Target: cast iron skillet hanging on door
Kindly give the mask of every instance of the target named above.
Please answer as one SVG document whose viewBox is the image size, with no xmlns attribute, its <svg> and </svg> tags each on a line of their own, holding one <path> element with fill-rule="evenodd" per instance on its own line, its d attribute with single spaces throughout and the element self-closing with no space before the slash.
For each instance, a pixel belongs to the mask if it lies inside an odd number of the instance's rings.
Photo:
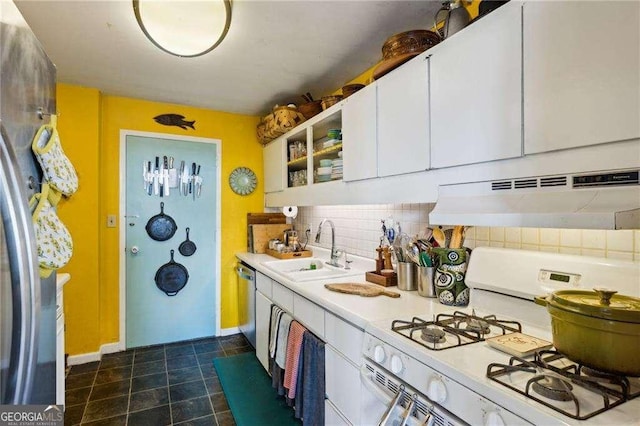
<svg viewBox="0 0 640 426">
<path fill-rule="evenodd" d="M 186 229 L 186 240 L 181 243 L 179 247 L 179 252 L 184 256 L 190 256 L 194 254 L 196 250 L 196 246 L 194 242 L 190 240 L 189 239 L 189 233 L 190 229 L 188 226 Z"/>
<path fill-rule="evenodd" d="M 187 283 L 189 276 L 187 269 L 181 264 L 174 261 L 174 250 L 170 250 L 171 260 L 159 268 L 155 275 L 155 281 L 158 288 L 169 296 L 175 296 Z"/>
<path fill-rule="evenodd" d="M 148 234 L 153 240 L 160 241 L 165 241 L 173 237 L 177 228 L 175 221 L 171 216 L 164 214 L 164 202 L 160 202 L 161 209 L 160 213 L 150 218 L 146 225 L 146 230 Z"/>
</svg>

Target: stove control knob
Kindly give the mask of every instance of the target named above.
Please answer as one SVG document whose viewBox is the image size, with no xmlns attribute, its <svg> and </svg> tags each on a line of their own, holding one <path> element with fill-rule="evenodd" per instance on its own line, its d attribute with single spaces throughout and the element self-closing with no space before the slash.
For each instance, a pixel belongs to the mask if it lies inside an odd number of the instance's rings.
<svg viewBox="0 0 640 426">
<path fill-rule="evenodd" d="M 506 424 L 502 417 L 500 415 L 497 411 L 490 411 L 486 413 L 484 421 L 484 425 L 487 426 L 505 426 Z"/>
<path fill-rule="evenodd" d="M 374 359 L 377 363 L 381 363 L 385 361 L 386 357 L 386 355 L 383 347 L 377 344 L 374 348 Z"/>
<path fill-rule="evenodd" d="M 397 375 L 401 373 L 403 371 L 404 367 L 404 366 L 400 357 L 400 356 L 394 354 L 394 355 L 391 356 L 390 363 L 390 367 L 392 372 Z"/>
<path fill-rule="evenodd" d="M 429 382 L 427 395 L 434 402 L 439 403 L 444 403 L 447 397 L 447 392 L 446 387 L 442 379 L 437 377 L 433 377 Z"/>
</svg>

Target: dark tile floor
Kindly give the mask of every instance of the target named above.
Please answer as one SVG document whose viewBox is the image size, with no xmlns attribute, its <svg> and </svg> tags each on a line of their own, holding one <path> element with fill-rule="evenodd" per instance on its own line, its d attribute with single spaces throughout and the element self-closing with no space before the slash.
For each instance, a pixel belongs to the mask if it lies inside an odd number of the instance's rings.
<svg viewBox="0 0 640 426">
<path fill-rule="evenodd" d="M 230 336 L 203 339 L 132 349 L 122 352 L 104 355 L 100 361 L 70 367 L 66 379 L 66 400 L 65 425 L 126 425 L 130 426 L 191 425 L 235 425 L 213 365 L 213 358 L 229 356 L 254 350 L 242 334 Z"/>
</svg>

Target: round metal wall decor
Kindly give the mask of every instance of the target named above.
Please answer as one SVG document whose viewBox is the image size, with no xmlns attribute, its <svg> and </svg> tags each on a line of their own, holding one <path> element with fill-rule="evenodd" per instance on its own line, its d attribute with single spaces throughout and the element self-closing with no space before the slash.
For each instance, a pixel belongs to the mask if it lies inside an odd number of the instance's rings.
<svg viewBox="0 0 640 426">
<path fill-rule="evenodd" d="M 257 179 L 255 173 L 250 169 L 246 167 L 238 167 L 232 171 L 229 177 L 229 183 L 231 188 L 236 194 L 243 195 L 247 195 L 252 193 L 255 189 L 257 185 Z"/>
</svg>

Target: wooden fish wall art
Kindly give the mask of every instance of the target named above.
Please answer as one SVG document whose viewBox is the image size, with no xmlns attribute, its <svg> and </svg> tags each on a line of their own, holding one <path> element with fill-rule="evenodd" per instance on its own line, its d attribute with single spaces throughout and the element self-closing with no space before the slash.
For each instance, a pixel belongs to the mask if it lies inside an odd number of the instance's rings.
<svg viewBox="0 0 640 426">
<path fill-rule="evenodd" d="M 166 114 L 162 114 L 153 118 L 158 123 L 167 126 L 175 126 L 187 130 L 188 127 L 195 130 L 195 120 L 191 121 L 186 121 L 184 116 L 177 114 L 170 113 Z"/>
</svg>

